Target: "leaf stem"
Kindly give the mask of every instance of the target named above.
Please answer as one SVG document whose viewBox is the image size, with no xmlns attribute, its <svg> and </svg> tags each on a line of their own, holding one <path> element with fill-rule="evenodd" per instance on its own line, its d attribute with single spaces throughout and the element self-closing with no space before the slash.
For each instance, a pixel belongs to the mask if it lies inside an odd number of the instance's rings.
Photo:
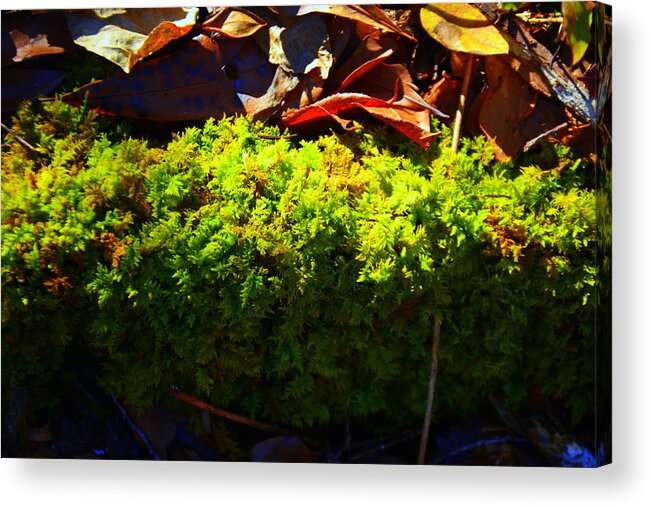
<svg viewBox="0 0 651 507">
<path fill-rule="evenodd" d="M 468 61 L 466 65 L 459 101 L 455 117 L 452 145 L 452 149 L 455 154 L 458 150 L 458 146 L 460 135 L 461 124 L 463 119 L 463 115 L 465 108 L 467 95 L 469 89 L 470 79 L 472 72 L 474 60 L 474 56 L 472 54 L 468 54 Z"/>
</svg>

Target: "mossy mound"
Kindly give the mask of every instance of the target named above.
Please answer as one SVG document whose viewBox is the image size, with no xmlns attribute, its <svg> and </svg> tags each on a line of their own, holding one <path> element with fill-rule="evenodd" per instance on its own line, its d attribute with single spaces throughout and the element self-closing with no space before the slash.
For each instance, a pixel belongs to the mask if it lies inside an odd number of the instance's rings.
<svg viewBox="0 0 651 507">
<path fill-rule="evenodd" d="M 428 152 L 380 128 L 295 142 L 276 129 L 241 117 L 206 122 L 201 128 L 188 128 L 165 147 L 150 147 L 146 141 L 100 132 L 92 113 L 52 101 L 37 114 L 27 106 L 17 114 L 2 160 L 2 331 L 3 389 L 28 379 L 45 390 L 67 347 L 91 349 L 102 367 L 102 385 L 131 403 L 145 406 L 166 395 L 173 384 L 212 403 L 266 421 L 297 427 L 356 420 L 379 414 L 396 424 L 421 418 L 427 391 L 433 319 L 443 319 L 436 404 L 462 414 L 475 410 L 491 393 L 511 406 L 523 405 L 533 389 L 563 402 L 577 420 L 591 411 L 594 403 L 595 198 L 590 167 L 573 158 L 567 148 L 546 146 L 540 155 L 495 164 L 489 147 L 481 138 L 464 140 L 458 154 L 450 152 L 447 126 Z M 36 149 L 16 141 L 16 134 Z"/>
</svg>

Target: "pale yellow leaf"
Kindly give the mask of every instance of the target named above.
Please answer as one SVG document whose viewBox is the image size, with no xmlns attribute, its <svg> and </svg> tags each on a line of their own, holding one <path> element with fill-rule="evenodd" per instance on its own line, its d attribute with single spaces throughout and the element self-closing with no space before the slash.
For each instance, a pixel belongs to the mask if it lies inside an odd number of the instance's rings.
<svg viewBox="0 0 651 507">
<path fill-rule="evenodd" d="M 510 45 L 502 34 L 484 15 L 480 10 L 469 4 L 461 3 L 430 4 L 422 8 L 420 12 L 421 23 L 426 32 L 437 41 L 450 50 L 478 55 L 485 55 L 508 54 Z"/>
</svg>

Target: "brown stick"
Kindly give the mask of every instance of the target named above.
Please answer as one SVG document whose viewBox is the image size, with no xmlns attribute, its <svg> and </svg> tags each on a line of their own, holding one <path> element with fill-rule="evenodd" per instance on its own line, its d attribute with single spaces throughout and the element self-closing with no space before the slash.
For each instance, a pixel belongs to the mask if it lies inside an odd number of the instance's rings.
<svg viewBox="0 0 651 507">
<path fill-rule="evenodd" d="M 523 152 L 527 152 L 533 148 L 545 139 L 550 136 L 558 132 L 564 128 L 568 126 L 568 122 L 564 122 L 546 131 L 532 139 L 527 142 L 524 146 L 522 150 Z"/>
<path fill-rule="evenodd" d="M 215 407 L 203 401 L 197 399 L 188 394 L 181 391 L 176 387 L 173 387 L 169 390 L 171 395 L 178 399 L 201 409 L 219 416 L 254 428 L 273 433 L 285 434 L 290 435 L 291 433 L 287 431 L 269 424 L 259 422 Z"/>
<path fill-rule="evenodd" d="M 177 386 L 170 386 L 170 394 L 176 398 L 202 410 L 213 414 L 263 431 L 284 435 L 294 436 L 300 438 L 304 443 L 313 448 L 322 448 L 323 444 L 315 439 L 268 424 L 259 422 L 249 418 L 221 409 L 217 408 L 182 391 Z"/>
<path fill-rule="evenodd" d="M 31 151 L 36 151 L 36 148 L 29 143 L 27 141 L 17 134 L 3 123 L 0 123 L 2 129 L 3 129 L 9 134 L 13 136 L 16 141 L 17 141 L 24 147 Z"/>
<path fill-rule="evenodd" d="M 425 462 L 426 451 L 431 421 L 432 410 L 434 397 L 438 365 L 438 354 L 440 343 L 440 338 L 441 322 L 437 317 L 434 326 L 432 345 L 432 353 L 430 377 L 428 397 L 421 437 L 418 459 L 418 464 L 421 465 Z"/>
<path fill-rule="evenodd" d="M 453 152 L 456 153 L 458 149 L 461 125 L 465 108 L 467 95 L 469 89 L 470 79 L 472 72 L 474 60 L 474 56 L 468 53 L 468 62 L 466 65 L 459 101 L 455 117 L 452 145 Z"/>
</svg>

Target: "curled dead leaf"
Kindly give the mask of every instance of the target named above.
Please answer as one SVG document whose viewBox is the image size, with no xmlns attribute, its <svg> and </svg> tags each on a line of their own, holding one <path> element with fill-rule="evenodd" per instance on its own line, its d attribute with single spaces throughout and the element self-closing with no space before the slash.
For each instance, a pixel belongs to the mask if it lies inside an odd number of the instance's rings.
<svg viewBox="0 0 651 507">
<path fill-rule="evenodd" d="M 25 22 L 10 30 L 11 41 L 15 47 L 15 54 L 12 59 L 16 63 L 34 57 L 62 53 L 79 48 L 75 45 L 61 13 L 43 13 L 31 17 Z"/>
<path fill-rule="evenodd" d="M 343 92 L 334 94 L 302 108 L 286 111 L 281 118 L 281 125 L 290 128 L 310 127 L 329 119 L 337 122 L 345 129 L 350 129 L 352 125 L 351 115 L 360 110 L 365 111 L 401 132 L 424 148 L 428 148 L 436 134 L 430 131 L 430 116 L 428 106 L 410 86 L 411 81 L 404 65 L 380 63 Z"/>
<path fill-rule="evenodd" d="M 128 73 L 139 59 L 135 57 L 143 46 L 147 45 L 157 51 L 169 41 L 160 37 L 164 34 L 175 35 L 179 33 L 165 29 L 157 33 L 155 29 L 162 23 L 169 22 L 180 28 L 195 25 L 199 8 L 184 9 L 180 8 L 142 8 L 138 9 L 118 9 L 72 10 L 65 12 L 67 24 L 75 43 L 111 61 Z M 146 42 L 151 33 L 154 40 Z M 151 54 L 151 49 L 147 49 L 147 54 Z M 188 33 L 181 29 L 181 34 Z"/>
<path fill-rule="evenodd" d="M 350 85 L 366 73 L 373 69 L 375 66 L 389 58 L 394 53 L 395 45 L 395 40 L 384 37 L 383 38 L 379 32 L 375 32 L 366 36 L 360 44 L 346 60 L 333 74 L 328 81 L 328 89 L 336 91 L 343 89 Z"/>
<path fill-rule="evenodd" d="M 155 27 L 145 40 L 138 50 L 129 55 L 128 66 L 131 69 L 140 61 L 154 54 L 167 46 L 170 42 L 181 38 L 187 35 L 193 30 L 194 26 L 192 25 L 179 26 L 173 22 L 164 21 Z"/>
</svg>

